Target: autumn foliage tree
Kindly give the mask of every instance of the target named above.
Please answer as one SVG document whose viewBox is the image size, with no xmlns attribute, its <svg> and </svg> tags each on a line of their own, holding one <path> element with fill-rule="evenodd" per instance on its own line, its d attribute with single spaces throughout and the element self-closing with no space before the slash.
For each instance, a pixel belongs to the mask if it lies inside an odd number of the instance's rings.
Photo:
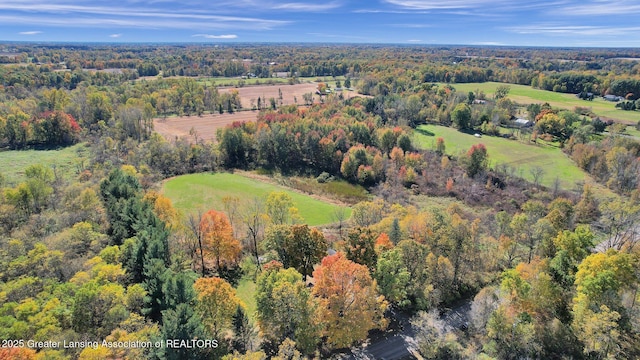
<svg viewBox="0 0 640 360">
<path fill-rule="evenodd" d="M 200 222 L 201 242 L 199 246 L 201 261 L 204 263 L 207 257 L 211 257 L 215 262 L 216 271 L 220 272 L 223 267 L 230 267 L 236 263 L 241 253 L 241 245 L 239 241 L 233 237 L 233 231 L 230 222 L 224 213 L 213 210 L 209 210 L 202 217 Z"/>
<path fill-rule="evenodd" d="M 318 230 L 314 228 L 310 228 L 306 225 L 295 225 L 291 226 L 283 225 L 276 225 L 267 229 L 266 236 L 266 247 L 270 250 L 275 251 L 280 259 L 285 268 L 293 267 L 305 277 L 305 278 L 312 273 L 314 265 L 319 262 L 326 253 L 328 246 L 323 234 Z"/>
<path fill-rule="evenodd" d="M 488 163 L 488 157 L 487 150 L 484 144 L 477 144 L 472 146 L 466 154 L 463 161 L 468 177 L 474 177 L 479 174 L 486 170 Z"/>
<path fill-rule="evenodd" d="M 319 341 L 319 330 L 315 318 L 315 313 L 317 306 L 317 302 L 303 281 L 301 274 L 292 268 L 284 269 L 280 266 L 270 266 L 257 279 L 256 299 L 257 307 L 257 319 L 264 337 L 275 344 L 280 343 L 288 338 L 296 342 L 296 347 L 305 353 L 312 353 Z"/>
<path fill-rule="evenodd" d="M 313 273 L 315 284 L 313 292 L 320 302 L 318 318 L 321 324 L 328 346 L 332 348 L 341 348 L 350 346 L 355 342 L 366 338 L 369 330 L 386 328 L 387 324 L 384 313 L 388 306 L 387 300 L 376 292 L 377 285 L 376 281 L 372 279 L 366 266 L 355 263 L 349 260 L 341 253 L 325 257 L 320 265 Z"/>
<path fill-rule="evenodd" d="M 230 284 L 221 278 L 213 277 L 215 278 L 199 278 L 193 285 L 197 295 L 197 303 L 196 308 L 202 317 L 204 326 L 206 327 L 209 333 L 213 338 L 220 339 L 224 331 L 230 329 L 232 324 L 232 319 L 238 306 L 244 306 L 241 301 L 236 295 L 236 292 Z"/>
<path fill-rule="evenodd" d="M 357 263 L 365 265 L 373 271 L 377 261 L 377 254 L 375 251 L 375 246 L 376 236 L 370 229 L 364 228 L 358 228 L 350 231 L 348 235 L 347 242 L 345 246 L 345 254 L 348 259 Z"/>
</svg>

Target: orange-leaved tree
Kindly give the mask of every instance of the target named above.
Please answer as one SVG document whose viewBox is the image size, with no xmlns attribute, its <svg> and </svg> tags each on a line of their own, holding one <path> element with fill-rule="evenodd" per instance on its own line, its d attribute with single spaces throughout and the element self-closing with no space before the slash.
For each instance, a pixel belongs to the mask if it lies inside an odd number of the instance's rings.
<svg viewBox="0 0 640 360">
<path fill-rule="evenodd" d="M 325 257 L 320 265 L 312 274 L 316 282 L 312 292 L 319 300 L 318 320 L 321 324 L 329 346 L 333 348 L 347 347 L 357 341 L 365 339 L 369 330 L 376 328 L 385 329 L 387 324 L 384 314 L 388 304 L 384 297 L 376 292 L 377 285 L 370 275 L 367 267 L 348 260 L 341 252 L 337 254 Z"/>
<path fill-rule="evenodd" d="M 199 244 L 199 248 L 202 262 L 208 255 L 215 260 L 216 271 L 220 272 L 221 267 L 226 267 L 237 262 L 241 253 L 241 245 L 239 241 L 233 237 L 233 231 L 230 223 L 227 217 L 224 213 L 213 210 L 210 210 L 201 217 L 200 226 L 201 239 Z"/>
</svg>

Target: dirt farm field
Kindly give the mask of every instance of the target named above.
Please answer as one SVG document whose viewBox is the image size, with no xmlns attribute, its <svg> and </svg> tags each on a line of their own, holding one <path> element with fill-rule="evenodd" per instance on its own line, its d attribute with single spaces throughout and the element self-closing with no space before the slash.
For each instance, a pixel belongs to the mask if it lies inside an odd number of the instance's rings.
<svg viewBox="0 0 640 360">
<path fill-rule="evenodd" d="M 191 142 L 195 140 L 189 133 L 192 128 L 196 130 L 198 139 L 207 140 L 214 140 L 217 129 L 223 127 L 236 121 L 254 121 L 257 119 L 258 111 L 243 111 L 230 114 L 208 114 L 201 116 L 189 116 L 162 118 L 158 118 L 154 120 L 154 130 L 169 140 L 184 136 L 189 137 Z"/>
<path fill-rule="evenodd" d="M 308 93 L 313 93 L 315 102 L 319 102 L 319 96 L 315 94 L 318 83 L 303 83 L 291 85 L 286 84 L 253 86 L 248 86 L 237 88 L 219 88 L 220 93 L 230 92 L 232 90 L 238 90 L 241 99 L 242 107 L 246 109 L 250 109 L 257 104 L 257 99 L 260 97 L 265 105 L 269 107 L 269 99 L 274 98 L 279 103 L 279 94 L 278 90 L 280 89 L 282 93 L 282 105 L 289 105 L 296 104 L 295 99 L 297 99 L 297 104 L 304 104 L 303 94 Z M 357 92 L 353 91 L 343 91 L 344 98 L 358 96 Z"/>
<path fill-rule="evenodd" d="M 232 114 L 208 114 L 201 116 L 194 115 L 190 116 L 159 118 L 154 119 L 154 130 L 169 140 L 185 136 L 192 141 L 196 139 L 189 135 L 192 128 L 196 130 L 198 139 L 207 140 L 214 140 L 217 129 L 237 121 L 255 121 L 258 115 L 258 111 L 245 110 L 247 111 L 238 111 Z M 295 104 L 293 97 L 297 98 L 297 104 L 303 104 L 302 95 L 310 92 L 314 93 L 314 102 L 319 102 L 319 96 L 315 94 L 317 83 L 306 83 L 293 85 L 277 85 L 249 86 L 238 88 L 227 88 L 219 89 L 221 94 L 236 89 L 239 93 L 243 109 L 252 109 L 252 103 L 256 106 L 258 97 L 266 100 L 268 106 L 270 97 L 279 102 L 279 88 L 282 93 L 282 105 L 288 105 Z M 344 98 L 359 96 L 355 91 L 343 91 Z"/>
</svg>

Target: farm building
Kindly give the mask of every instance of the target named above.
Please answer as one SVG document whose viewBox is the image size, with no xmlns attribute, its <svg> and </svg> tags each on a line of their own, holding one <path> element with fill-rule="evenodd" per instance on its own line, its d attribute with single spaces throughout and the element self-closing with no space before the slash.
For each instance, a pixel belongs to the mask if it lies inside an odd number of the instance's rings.
<svg viewBox="0 0 640 360">
<path fill-rule="evenodd" d="M 514 122 L 515 125 L 519 127 L 529 127 L 533 126 L 533 122 L 529 120 L 521 118 L 517 118 Z"/>
<path fill-rule="evenodd" d="M 603 98 L 608 101 L 617 102 L 623 100 L 623 97 L 614 95 L 605 95 Z"/>
</svg>

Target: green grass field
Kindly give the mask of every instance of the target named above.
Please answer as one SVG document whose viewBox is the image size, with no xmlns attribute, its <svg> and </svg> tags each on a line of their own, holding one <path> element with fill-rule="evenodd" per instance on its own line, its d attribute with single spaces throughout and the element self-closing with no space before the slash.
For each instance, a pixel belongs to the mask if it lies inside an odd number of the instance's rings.
<svg viewBox="0 0 640 360">
<path fill-rule="evenodd" d="M 486 94 L 488 98 L 492 98 L 497 87 L 503 85 L 507 85 L 511 88 L 508 97 L 516 102 L 521 104 L 540 103 L 548 102 L 552 106 L 572 110 L 576 107 L 587 107 L 591 108 L 593 112 L 599 116 L 613 119 L 622 122 L 634 125 L 640 120 L 640 112 L 634 111 L 624 111 L 615 108 L 615 103 L 607 101 L 601 98 L 597 98 L 592 101 L 588 101 L 579 99 L 573 94 L 567 94 L 535 89 L 530 86 L 499 83 L 495 82 L 488 82 L 484 83 L 451 84 L 457 91 L 467 93 L 471 91 L 481 90 Z"/>
<path fill-rule="evenodd" d="M 327 224 L 334 222 L 332 216 L 334 209 L 340 207 L 288 189 L 280 186 L 235 174 L 223 173 L 209 174 L 209 173 L 178 176 L 167 181 L 163 185 L 163 193 L 172 200 L 175 207 L 185 214 L 199 210 L 205 211 L 210 209 L 223 210 L 222 198 L 226 196 L 236 196 L 243 200 L 249 200 L 255 197 L 267 197 L 269 193 L 276 191 L 283 191 L 291 196 L 293 201 L 305 223 L 313 226 Z M 350 216 L 351 209 L 347 207 L 347 215 Z"/>
<path fill-rule="evenodd" d="M 256 306 L 255 294 L 256 290 L 256 283 L 249 279 L 245 277 L 239 281 L 236 291 L 237 296 L 246 306 L 246 314 L 251 320 L 255 320 Z"/>
<path fill-rule="evenodd" d="M 22 150 L 0 151 L 0 172 L 4 177 L 7 185 L 14 185 L 26 179 L 23 173 L 28 166 L 36 164 L 41 164 L 50 167 L 54 167 L 63 177 L 68 179 L 76 176 L 78 167 L 82 161 L 88 159 L 88 150 L 85 144 L 77 144 L 73 146 L 56 150 Z"/>
<path fill-rule="evenodd" d="M 557 177 L 561 183 L 561 188 L 575 190 L 575 183 L 587 181 L 587 175 L 579 168 L 557 147 L 546 145 L 527 144 L 514 140 L 496 137 L 485 136 L 478 138 L 471 134 L 462 133 L 455 129 L 436 125 L 420 125 L 413 135 L 414 144 L 420 148 L 427 149 L 435 149 L 436 137 L 442 137 L 445 141 L 446 153 L 457 156 L 467 151 L 472 145 L 481 143 L 485 145 L 489 156 L 490 166 L 494 167 L 499 164 L 506 164 L 517 169 L 515 174 L 532 182 L 533 178 L 530 172 L 533 168 L 540 167 L 545 171 L 540 183 L 546 186 L 551 186 Z"/>
</svg>

